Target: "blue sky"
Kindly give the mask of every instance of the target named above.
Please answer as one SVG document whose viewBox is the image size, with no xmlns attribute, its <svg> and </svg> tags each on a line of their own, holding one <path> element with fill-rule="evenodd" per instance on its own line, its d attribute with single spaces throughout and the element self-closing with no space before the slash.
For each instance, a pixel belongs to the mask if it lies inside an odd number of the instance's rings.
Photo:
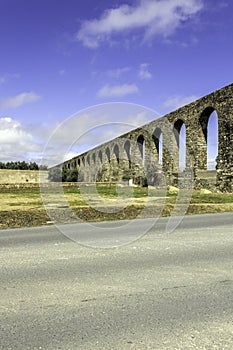
<svg viewBox="0 0 233 350">
<path fill-rule="evenodd" d="M 69 117 L 80 111 L 78 124 L 79 136 L 90 128 L 101 123 L 121 122 L 131 124 L 132 128 L 145 123 L 158 115 L 162 115 L 226 85 L 232 83 L 233 63 L 232 31 L 233 15 L 233 3 L 229 0 L 218 1 L 208 0 L 125 0 L 117 1 L 61 0 L 0 0 L 0 155 L 1 161 L 14 160 L 40 161 L 44 146 L 52 133 L 58 125 L 63 125 Z M 101 117 L 101 105 L 111 102 L 122 102 L 141 105 L 156 111 L 156 113 L 146 113 L 141 107 L 134 117 L 132 111 Z M 58 149 L 69 145 L 69 132 L 76 132 L 65 127 L 56 134 L 56 140 L 51 148 L 54 162 L 59 160 Z M 99 142 L 91 137 L 79 146 L 79 153 Z M 110 132 L 103 131 L 103 140 L 105 135 L 113 137 L 122 130 L 112 127 Z M 98 104 L 97 113 L 90 107 Z"/>
</svg>

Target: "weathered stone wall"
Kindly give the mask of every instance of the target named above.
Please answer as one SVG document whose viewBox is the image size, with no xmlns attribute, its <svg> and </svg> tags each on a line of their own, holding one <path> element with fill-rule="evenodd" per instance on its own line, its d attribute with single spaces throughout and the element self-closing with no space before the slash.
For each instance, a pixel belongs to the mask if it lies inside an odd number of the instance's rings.
<svg viewBox="0 0 233 350">
<path fill-rule="evenodd" d="M 28 170 L 16 170 L 0 169 L 0 184 L 17 184 L 32 183 L 47 182 L 48 180 L 48 171 Z M 40 175 L 40 179 L 39 181 L 39 177 Z"/>
<path fill-rule="evenodd" d="M 116 181 L 124 177 L 132 177 L 136 183 L 144 176 L 150 176 L 153 171 L 158 181 L 165 181 L 169 185 L 177 184 L 178 179 L 184 179 L 187 174 L 193 178 L 196 187 L 204 186 L 225 191 L 233 192 L 233 135 L 232 131 L 233 125 L 233 83 L 177 110 L 134 130 L 65 162 L 62 167 L 69 169 L 78 169 L 80 173 L 80 180 L 87 181 Z M 217 170 L 210 175 L 207 171 L 207 146 L 208 120 L 213 111 L 217 111 L 218 119 L 218 153 Z M 184 123 L 186 130 L 186 168 L 181 172 L 179 168 L 179 145 L 180 129 Z M 159 147 L 162 147 L 162 165 L 159 163 Z M 161 133 L 163 137 L 162 146 L 159 142 Z"/>
</svg>

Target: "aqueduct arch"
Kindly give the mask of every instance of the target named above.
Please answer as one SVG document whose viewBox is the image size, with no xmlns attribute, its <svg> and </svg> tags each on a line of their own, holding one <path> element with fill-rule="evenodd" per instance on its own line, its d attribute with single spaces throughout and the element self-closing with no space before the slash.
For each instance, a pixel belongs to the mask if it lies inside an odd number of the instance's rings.
<svg viewBox="0 0 233 350">
<path fill-rule="evenodd" d="M 233 191 L 233 97 L 233 83 L 216 91 L 147 124 L 140 128 L 131 131 L 72 159 L 63 163 L 62 166 L 67 169 L 75 168 L 82 169 L 84 176 L 84 181 L 88 181 L 90 169 L 92 165 L 89 165 L 90 159 L 99 173 L 99 180 L 104 181 L 116 180 L 116 173 L 120 178 L 124 173 L 132 174 L 132 178 L 137 176 L 143 172 L 143 167 L 150 161 L 151 154 L 161 167 L 166 178 L 167 184 L 174 184 L 178 173 L 183 173 L 192 168 L 194 175 L 195 186 L 214 187 L 222 191 Z M 208 124 L 210 117 L 216 110 L 218 126 L 218 136 L 216 141 L 218 145 L 218 154 L 217 169 L 211 172 L 207 171 L 207 148 L 208 136 L 211 132 L 208 128 Z M 179 143 L 181 130 L 185 125 L 186 168 L 179 170 Z"/>
<path fill-rule="evenodd" d="M 163 140 L 163 135 L 162 131 L 160 127 L 156 127 L 152 135 L 152 138 L 154 142 L 156 150 L 156 154 L 158 162 L 158 164 L 160 164 L 162 165 L 163 145 L 162 138 Z"/>
<path fill-rule="evenodd" d="M 176 158 L 177 165 L 177 169 L 179 170 L 186 169 L 187 164 L 186 163 L 186 129 L 185 122 L 181 119 L 177 119 L 174 124 L 174 134 L 176 142 L 176 146 L 178 147 L 177 154 L 177 160 Z M 183 134 L 182 132 L 183 130 Z"/>
<path fill-rule="evenodd" d="M 199 133 L 199 137 L 202 142 L 200 146 L 202 150 L 202 155 L 201 164 L 199 165 L 201 169 L 206 170 L 207 170 L 208 166 L 208 159 L 207 155 L 208 141 L 210 131 L 208 126 L 210 117 L 215 111 L 217 115 L 217 120 L 218 118 L 218 113 L 215 108 L 211 107 L 207 107 L 202 113 L 200 116 L 199 120 L 200 128 Z M 219 137 L 217 134 L 217 141 L 216 139 L 217 145 L 219 142 Z"/>
</svg>

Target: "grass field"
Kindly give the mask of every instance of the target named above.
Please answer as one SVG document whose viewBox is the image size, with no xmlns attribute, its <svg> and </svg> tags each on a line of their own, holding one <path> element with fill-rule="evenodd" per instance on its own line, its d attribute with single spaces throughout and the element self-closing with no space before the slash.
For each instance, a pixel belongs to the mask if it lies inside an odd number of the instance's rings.
<svg viewBox="0 0 233 350">
<path fill-rule="evenodd" d="M 163 189 L 135 187 L 133 188 L 126 187 L 122 188 L 114 186 L 85 186 L 80 188 L 67 185 L 61 188 L 55 188 L 46 190 L 42 200 L 40 189 L 39 187 L 15 188 L 2 187 L 0 191 L 0 228 L 8 228 L 44 225 L 53 222 L 59 222 L 63 223 L 76 221 L 78 217 L 85 221 L 94 221 L 124 219 L 132 219 L 138 217 L 147 217 L 176 215 L 180 213 L 194 214 L 207 213 L 226 212 L 233 211 L 233 194 L 212 193 L 208 194 L 201 194 L 200 191 L 193 191 L 191 195 L 187 193 L 176 195 L 172 195 Z"/>
</svg>

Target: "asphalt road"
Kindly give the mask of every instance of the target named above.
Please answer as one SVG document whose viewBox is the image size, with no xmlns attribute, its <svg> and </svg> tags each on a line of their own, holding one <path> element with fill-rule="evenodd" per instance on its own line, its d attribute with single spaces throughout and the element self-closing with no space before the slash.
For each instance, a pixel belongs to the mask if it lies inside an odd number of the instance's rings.
<svg viewBox="0 0 233 350">
<path fill-rule="evenodd" d="M 233 349 L 233 213 L 228 213 L 186 217 L 177 229 L 169 234 L 164 231 L 168 219 L 160 219 L 148 233 L 130 244 L 111 249 L 93 248 L 104 241 L 106 235 L 95 237 L 93 232 L 88 232 L 88 240 L 84 242 L 94 246 L 88 247 L 75 243 L 63 235 L 54 227 L 49 227 L 0 231 L 0 349 L 62 349 L 66 350 L 99 349 L 227 349 Z M 137 227 L 141 227 L 148 222 L 142 220 L 137 222 Z M 132 239 L 132 232 L 128 231 L 128 239 Z M 110 241 L 116 243 L 116 235 Z"/>
</svg>

